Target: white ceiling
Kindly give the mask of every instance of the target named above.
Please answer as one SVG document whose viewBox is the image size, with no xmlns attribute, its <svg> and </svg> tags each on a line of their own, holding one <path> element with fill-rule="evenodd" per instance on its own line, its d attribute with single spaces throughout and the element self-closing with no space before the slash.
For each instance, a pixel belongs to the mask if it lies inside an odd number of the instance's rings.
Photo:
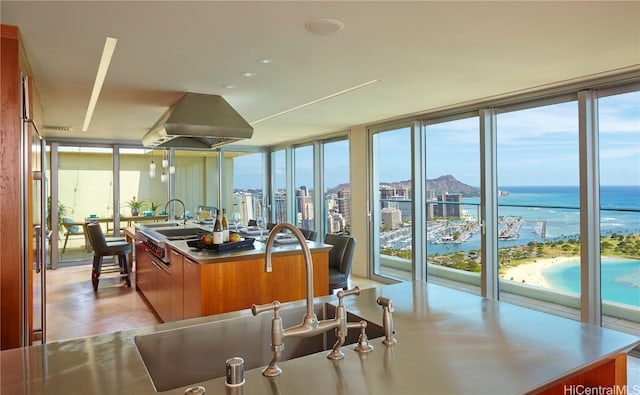
<svg viewBox="0 0 640 395">
<path fill-rule="evenodd" d="M 1 23 L 18 26 L 43 106 L 45 125 L 72 126 L 71 132 L 58 132 L 39 127 L 44 136 L 131 141 L 137 142 L 167 108 L 185 92 L 221 94 L 249 123 L 378 78 L 379 82 L 256 124 L 253 138 L 242 145 L 266 145 L 344 130 L 350 127 L 518 91 L 624 68 L 640 67 L 640 1 L 582 1 L 483 2 L 433 1 L 290 1 L 198 1 L 1 1 L 0 8 Z M 88 133 L 81 133 L 81 129 L 106 36 L 119 39 Z M 332 35 L 315 35 L 305 30 L 306 23 L 319 18 L 332 18 L 344 22 L 344 30 Z M 273 64 L 258 64 L 263 57 L 275 60 Z M 246 71 L 257 73 L 250 79 L 239 75 Z M 237 85 L 235 89 L 224 88 L 225 83 Z"/>
</svg>

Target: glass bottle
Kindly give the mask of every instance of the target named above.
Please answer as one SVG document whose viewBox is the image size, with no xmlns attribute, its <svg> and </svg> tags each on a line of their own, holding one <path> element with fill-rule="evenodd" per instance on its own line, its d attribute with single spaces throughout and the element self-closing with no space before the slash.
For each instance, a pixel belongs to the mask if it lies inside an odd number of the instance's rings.
<svg viewBox="0 0 640 395">
<path fill-rule="evenodd" d="M 213 229 L 213 244 L 223 244 L 224 240 L 224 234 L 222 225 L 220 217 L 220 210 L 216 210 L 216 217 Z"/>
<path fill-rule="evenodd" d="M 222 210 L 222 219 L 221 223 L 223 230 L 223 242 L 229 242 L 229 228 L 226 214 L 226 210 L 224 207 Z"/>
</svg>

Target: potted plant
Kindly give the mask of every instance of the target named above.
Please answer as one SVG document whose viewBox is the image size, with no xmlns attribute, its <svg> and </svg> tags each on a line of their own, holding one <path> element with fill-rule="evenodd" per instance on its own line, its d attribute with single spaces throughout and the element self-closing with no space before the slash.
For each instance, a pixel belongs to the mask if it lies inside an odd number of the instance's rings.
<svg viewBox="0 0 640 395">
<path fill-rule="evenodd" d="M 145 202 L 136 200 L 136 196 L 133 196 L 132 200 L 128 201 L 126 204 L 131 210 L 131 215 L 134 216 L 138 216 L 139 214 L 140 209 L 144 206 Z"/>
<path fill-rule="evenodd" d="M 152 213 L 152 215 L 154 215 L 156 214 L 156 210 L 159 208 L 159 204 L 153 201 L 150 201 L 149 206 L 150 204 L 150 210 Z"/>
<path fill-rule="evenodd" d="M 62 232 L 64 230 L 63 221 L 63 217 L 68 214 L 69 208 L 62 203 L 58 201 L 58 209 L 57 218 L 58 228 L 58 232 Z M 51 196 L 48 196 L 47 199 L 47 220 L 46 218 L 48 230 L 51 230 L 52 225 L 51 210 L 52 207 L 51 202 Z"/>
</svg>

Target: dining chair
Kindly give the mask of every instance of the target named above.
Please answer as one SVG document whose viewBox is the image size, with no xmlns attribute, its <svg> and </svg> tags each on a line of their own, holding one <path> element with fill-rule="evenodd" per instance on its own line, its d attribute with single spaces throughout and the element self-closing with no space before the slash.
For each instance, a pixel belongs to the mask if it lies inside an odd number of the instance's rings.
<svg viewBox="0 0 640 395">
<path fill-rule="evenodd" d="M 326 234 L 324 243 L 333 246 L 329 253 L 329 293 L 336 289 L 348 289 L 348 280 L 351 268 L 353 255 L 356 243 L 356 239 L 352 236 L 333 234 Z"/>
<path fill-rule="evenodd" d="M 119 273 L 119 277 L 125 280 L 128 287 L 131 287 L 130 269 L 127 258 L 131 248 L 130 244 L 125 241 L 115 241 L 107 242 L 101 227 L 99 223 L 87 223 L 86 227 L 88 238 L 92 247 L 94 256 L 93 260 L 92 273 L 91 277 L 94 291 L 97 291 L 99 279 L 102 273 Z M 103 256 L 114 256 L 114 261 L 113 265 L 103 267 Z"/>
<path fill-rule="evenodd" d="M 299 229 L 302 233 L 304 236 L 306 240 L 312 241 L 316 241 L 317 237 L 317 232 L 316 232 L 313 230 L 299 228 Z"/>
<path fill-rule="evenodd" d="M 73 218 L 64 216 L 62 219 L 62 224 L 65 229 L 64 235 L 65 237 L 62 253 L 63 254 L 65 253 L 69 237 L 74 236 L 84 235 L 83 223 L 77 222 Z"/>
</svg>

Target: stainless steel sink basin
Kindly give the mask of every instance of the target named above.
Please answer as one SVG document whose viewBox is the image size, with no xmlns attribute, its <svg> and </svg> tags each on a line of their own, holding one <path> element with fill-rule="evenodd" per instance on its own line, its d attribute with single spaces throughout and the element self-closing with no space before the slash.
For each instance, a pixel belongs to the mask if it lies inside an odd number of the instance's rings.
<svg viewBox="0 0 640 395">
<path fill-rule="evenodd" d="M 267 365 L 272 356 L 270 348 L 271 314 L 266 313 L 256 316 L 248 316 L 135 337 L 134 341 L 156 390 L 159 392 L 188 386 L 225 375 L 225 361 L 232 357 L 243 357 L 246 370 Z M 325 334 L 307 338 L 289 338 L 285 340 L 281 361 L 292 359 L 330 349 L 336 340 L 333 330 Z M 285 328 L 299 324 L 305 311 L 304 306 L 292 308 L 283 307 L 280 312 Z M 335 307 L 327 302 L 314 306 L 319 319 L 333 318 L 335 314 Z M 383 328 L 374 323 L 368 322 L 367 334 L 370 339 L 384 336 Z M 350 330 L 345 344 L 356 344 L 359 330 Z M 358 322 L 362 319 L 348 312 L 348 322 Z"/>
</svg>

